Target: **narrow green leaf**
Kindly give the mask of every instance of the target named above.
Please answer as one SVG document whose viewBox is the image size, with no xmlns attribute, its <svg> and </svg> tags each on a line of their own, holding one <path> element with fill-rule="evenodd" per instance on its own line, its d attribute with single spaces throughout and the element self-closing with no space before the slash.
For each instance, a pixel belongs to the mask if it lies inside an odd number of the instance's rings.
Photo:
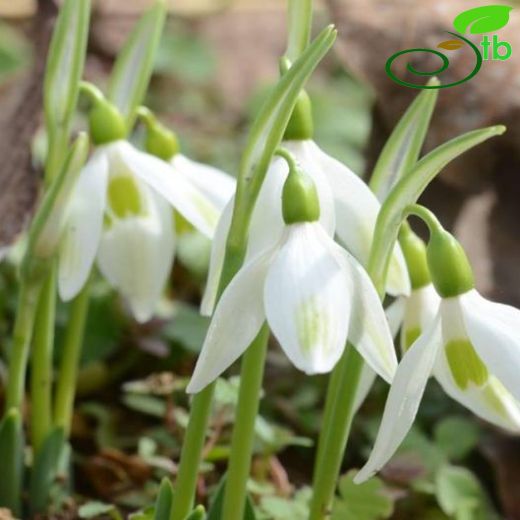
<svg viewBox="0 0 520 520">
<path fill-rule="evenodd" d="M 44 82 L 44 105 L 47 131 L 52 134 L 61 127 L 67 132 L 70 125 L 71 118 L 76 106 L 78 94 L 78 88 L 83 72 L 88 36 L 88 31 L 90 12 L 90 0 L 66 0 L 61 7 L 52 38 L 50 46 L 48 61 Z"/>
<path fill-rule="evenodd" d="M 50 259 L 56 252 L 64 225 L 66 211 L 75 185 L 88 154 L 89 142 L 86 133 L 80 133 L 73 145 L 61 170 L 48 189 L 40 206 L 33 220 L 29 234 L 27 250 L 21 270 L 28 275 L 36 263 Z"/>
<path fill-rule="evenodd" d="M 206 519 L 206 515 L 205 510 L 203 506 L 199 505 L 186 517 L 186 520 L 204 520 Z"/>
<path fill-rule="evenodd" d="M 337 35 L 332 25 L 321 32 L 313 42 L 282 77 L 275 86 L 261 108 L 252 126 L 249 137 L 241 162 L 235 203 L 229 237 L 233 237 L 233 244 L 227 246 L 225 266 L 220 281 L 220 290 L 226 287 L 237 271 L 242 261 L 241 255 L 245 251 L 249 221 L 259 192 L 274 152 L 281 140 L 300 91 L 306 81 L 317 65 L 332 45 Z M 234 257 L 227 257 L 237 252 Z"/>
<path fill-rule="evenodd" d="M 293 62 L 305 49 L 309 43 L 312 19 L 313 4 L 311 0 L 289 0 L 288 5 L 288 31 L 286 57 Z"/>
<path fill-rule="evenodd" d="M 19 517 L 21 513 L 21 500 L 22 490 L 21 490 L 23 471 L 23 448 L 24 442 L 22 425 L 19 413 L 16 409 L 11 409 L 5 416 L 0 425 L 0 454 L 1 468 L 0 489 L 0 507 L 4 507 L 11 510 L 15 516 Z"/>
<path fill-rule="evenodd" d="M 29 496 L 29 507 L 32 514 L 45 512 L 50 500 L 51 490 L 56 481 L 57 476 L 59 472 L 62 451 L 65 446 L 65 436 L 63 428 L 54 428 L 44 442 L 37 456 L 32 469 L 30 481 Z"/>
<path fill-rule="evenodd" d="M 508 23 L 510 12 L 514 7 L 503 5 L 488 5 L 470 9 L 462 12 L 455 18 L 453 24 L 456 30 L 462 33 L 468 32 L 472 34 L 480 34 L 495 31 L 503 27 Z"/>
<path fill-rule="evenodd" d="M 173 487 L 169 478 L 165 477 L 161 482 L 161 483 L 156 501 L 154 515 L 154 520 L 169 520 L 171 512 L 173 495 Z"/>
<path fill-rule="evenodd" d="M 416 203 L 419 197 L 428 185 L 443 168 L 451 161 L 473 147 L 494 136 L 501 135 L 505 130 L 505 126 L 494 126 L 466 133 L 451 140 L 438 147 L 421 159 L 407 175 L 400 180 L 387 197 L 379 213 L 367 270 L 372 274 L 374 283 L 380 292 L 384 290 L 384 283 L 392 249 L 398 235 L 399 228 L 403 220 L 405 208 L 411 204 Z"/>
<path fill-rule="evenodd" d="M 394 185 L 417 161 L 426 136 L 427 131 L 436 102 L 439 90 L 429 89 L 421 92 L 410 105 L 395 127 L 382 150 L 373 171 L 369 185 L 380 201 L 384 200 Z M 434 79 L 428 84 L 439 84 L 438 80 Z"/>
<path fill-rule="evenodd" d="M 159 43 L 166 14 L 165 6 L 163 1 L 157 0 L 154 6 L 144 14 L 133 30 L 117 59 L 110 80 L 108 90 L 108 99 L 117 107 L 124 117 L 129 130 L 134 122 L 137 108 L 142 102 L 152 74 L 154 59 Z"/>
<path fill-rule="evenodd" d="M 221 479 L 214 495 L 207 515 L 206 520 L 222 520 L 222 514 L 221 512 L 223 505 L 225 489 L 227 475 L 224 475 Z M 246 507 L 245 507 L 243 520 L 256 520 L 256 516 L 253 505 L 248 495 L 246 498 Z"/>
<path fill-rule="evenodd" d="M 334 42 L 337 34 L 333 26 L 327 26 L 316 38 L 301 56 L 295 61 L 293 65 L 281 78 L 260 110 L 252 126 L 241 163 L 240 172 L 241 177 L 247 182 L 255 173 L 255 185 L 261 185 L 263 180 L 262 171 L 254 171 L 266 169 L 273 154 L 280 141 L 301 89 L 308 78 Z"/>
</svg>

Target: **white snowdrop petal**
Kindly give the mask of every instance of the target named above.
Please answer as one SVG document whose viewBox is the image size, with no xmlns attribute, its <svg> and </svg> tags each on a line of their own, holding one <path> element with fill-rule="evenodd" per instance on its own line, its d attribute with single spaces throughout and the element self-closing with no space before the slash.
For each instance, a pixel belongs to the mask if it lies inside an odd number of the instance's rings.
<svg viewBox="0 0 520 520">
<path fill-rule="evenodd" d="M 440 315 L 438 315 L 428 330 L 417 340 L 407 352 L 400 363 L 388 396 L 379 430 L 373 450 L 367 462 L 353 480 L 357 483 L 364 482 L 382 468 L 390 459 L 396 451 L 410 429 L 416 416 L 423 394 L 434 365 L 441 342 Z"/>
<path fill-rule="evenodd" d="M 303 223 L 288 226 L 280 249 L 275 255 L 267 275 L 264 295 L 267 320 L 272 331 L 286 354 L 296 367 L 308 374 L 328 372 L 332 369 L 344 351 L 351 308 L 347 282 L 342 266 L 331 249 L 334 244 L 318 223 Z"/>
<path fill-rule="evenodd" d="M 141 196 L 147 199 L 147 215 L 137 216 L 114 220 L 109 228 L 102 233 L 98 256 L 98 266 L 105 277 L 128 301 L 135 317 L 138 321 L 143 322 L 151 318 L 165 286 L 170 273 L 175 251 L 175 235 L 172 210 L 168 203 L 145 185 L 140 185 Z"/>
<path fill-rule="evenodd" d="M 223 210 L 218 223 L 212 243 L 209 270 L 207 278 L 206 285 L 200 307 L 200 311 L 203 316 L 211 316 L 215 307 L 222 270 L 224 262 L 226 247 L 226 243 L 232 217 L 234 200 L 232 198 Z"/>
<path fill-rule="evenodd" d="M 282 214 L 282 194 L 283 186 L 288 174 L 288 168 L 286 163 L 283 159 L 276 157 L 273 160 L 267 172 L 255 205 L 251 219 L 247 252 L 247 259 L 253 258 L 261 252 L 272 247 L 279 242 L 285 226 Z"/>
<path fill-rule="evenodd" d="M 265 320 L 262 295 L 267 269 L 273 253 L 271 249 L 245 264 L 232 280 L 222 295 L 216 307 L 200 354 L 193 374 L 187 389 L 188 393 L 198 393 L 225 371 L 247 348 L 259 332 Z"/>
<path fill-rule="evenodd" d="M 180 214 L 198 230 L 209 238 L 213 238 L 219 215 L 218 209 L 196 188 L 168 163 L 155 157 L 137 150 L 127 142 L 121 142 L 114 154 L 113 161 L 121 160 L 124 166 L 168 201 Z"/>
<path fill-rule="evenodd" d="M 178 172 L 185 176 L 187 180 L 191 183 L 213 203 L 218 210 L 222 210 L 226 205 L 234 194 L 236 187 L 236 181 L 233 177 L 222 171 L 214 167 L 192 160 L 181 154 L 177 154 L 172 158 L 171 163 Z"/>
<path fill-rule="evenodd" d="M 405 310 L 401 332 L 400 342 L 401 350 L 403 354 L 406 350 L 422 333 L 431 323 L 434 319 L 438 312 L 441 300 L 432 284 L 429 284 L 418 289 L 413 290 L 410 296 L 406 299 Z"/>
<path fill-rule="evenodd" d="M 335 200 L 336 216 L 336 233 L 349 252 L 355 256 L 363 265 L 367 264 L 378 214 L 381 206 L 377 198 L 361 178 L 340 162 L 322 151 L 316 144 L 312 143 L 314 149 L 313 154 L 320 163 L 329 183 Z M 390 263 L 387 284 L 387 293 L 394 295 L 407 295 L 410 291 L 410 285 L 407 267 L 400 246 L 396 244 Z"/>
<path fill-rule="evenodd" d="M 103 220 L 106 203 L 106 197 L 109 165 L 107 155 L 108 147 L 102 147 L 97 150 L 88 161 L 80 175 L 69 202 L 67 220 L 61 240 L 59 251 L 58 280 L 59 295 L 66 302 L 76 296 L 82 288 L 89 276 L 98 248 L 103 225 Z"/>
<path fill-rule="evenodd" d="M 373 386 L 375 380 L 377 375 L 375 371 L 366 363 L 364 363 L 361 373 L 358 385 L 357 384 L 356 392 L 353 409 L 355 414 L 359 409 L 364 402 Z M 353 348 L 349 344 L 347 348 Z"/>
<path fill-rule="evenodd" d="M 406 302 L 406 297 L 398 297 L 387 307 L 385 308 L 385 312 L 390 329 L 392 337 L 395 338 L 401 327 L 403 322 L 405 312 Z"/>
<path fill-rule="evenodd" d="M 353 297 L 353 306 L 348 335 L 348 339 L 360 353 L 368 364 L 384 379 L 388 382 L 392 382 L 397 366 L 397 360 L 393 341 L 390 329 L 380 298 L 367 273 L 354 257 L 340 247 L 336 246 L 338 253 L 342 257 L 349 282 L 349 292 Z"/>
<path fill-rule="evenodd" d="M 468 335 L 476 351 L 490 372 L 495 375 L 514 397 L 516 400 L 520 401 L 520 383 L 518 375 L 520 371 L 520 310 L 510 306 L 492 302 L 480 296 L 476 290 L 472 290 L 461 296 L 461 304 Z"/>
</svg>

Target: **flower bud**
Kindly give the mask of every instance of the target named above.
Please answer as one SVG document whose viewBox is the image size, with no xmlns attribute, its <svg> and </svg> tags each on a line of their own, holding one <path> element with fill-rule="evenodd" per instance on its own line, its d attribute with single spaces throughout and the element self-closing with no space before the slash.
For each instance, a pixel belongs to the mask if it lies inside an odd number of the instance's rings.
<svg viewBox="0 0 520 520">
<path fill-rule="evenodd" d="M 302 90 L 299 95 L 285 131 L 283 140 L 307 140 L 313 138 L 313 128 L 312 105 L 309 97 L 305 90 Z"/>
<path fill-rule="evenodd" d="M 289 164 L 289 173 L 283 187 L 282 198 L 282 211 L 284 220 L 287 225 L 302 222 L 310 222 L 317 221 L 320 216 L 320 206 L 317 191 L 314 183 L 310 176 L 294 164 Z"/>
<path fill-rule="evenodd" d="M 426 246 L 423 240 L 412 231 L 407 224 L 402 226 L 399 236 L 399 242 L 405 258 L 409 274 L 412 290 L 419 289 L 431 283 L 431 279 L 428 267 L 427 259 Z"/>
<path fill-rule="evenodd" d="M 472 270 L 466 254 L 464 250 L 456 238 L 444 229 L 440 228 L 430 230 L 430 239 L 427 248 L 427 255 L 428 265 L 433 283 L 439 295 L 444 298 L 447 298 L 463 294 L 474 288 L 474 279 Z"/>
</svg>

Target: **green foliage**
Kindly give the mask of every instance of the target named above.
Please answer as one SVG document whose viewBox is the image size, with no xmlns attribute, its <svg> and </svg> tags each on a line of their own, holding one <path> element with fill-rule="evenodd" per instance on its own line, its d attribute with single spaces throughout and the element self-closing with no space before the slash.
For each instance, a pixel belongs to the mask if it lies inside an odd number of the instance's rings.
<svg viewBox="0 0 520 520">
<path fill-rule="evenodd" d="M 91 501 L 86 503 L 79 507 L 78 513 L 78 517 L 82 519 L 95 519 L 104 516 L 108 516 L 114 520 L 122 520 L 122 515 L 114 505 L 101 502 L 97 501 Z"/>
<path fill-rule="evenodd" d="M 221 510 L 223 505 L 226 480 L 226 474 L 221 479 L 211 501 L 206 520 L 222 520 Z M 246 498 L 246 503 L 243 520 L 257 520 L 256 514 L 252 503 L 248 495 Z"/>
<path fill-rule="evenodd" d="M 434 436 L 436 444 L 445 454 L 451 461 L 457 461 L 466 457 L 478 444 L 481 432 L 479 426 L 472 420 L 462 417 L 453 416 L 444 419 L 437 424 L 434 432 Z"/>
<path fill-rule="evenodd" d="M 261 498 L 259 508 L 258 506 L 259 515 L 265 515 L 265 518 L 271 520 L 306 520 L 308 517 L 309 502 L 312 492 L 310 488 L 306 487 L 296 492 L 294 496 L 290 498 L 284 498 L 276 496 L 265 496 Z"/>
<path fill-rule="evenodd" d="M 338 485 L 339 491 L 339 497 L 336 497 L 333 506 L 332 520 L 376 520 L 388 518 L 392 515 L 393 509 L 393 501 L 389 494 L 385 491 L 385 487 L 382 481 L 376 477 L 372 478 L 360 485 L 354 484 L 353 479 L 356 473 L 356 469 L 341 477 Z"/>
<path fill-rule="evenodd" d="M 155 64 L 154 68 L 156 73 L 172 75 L 184 82 L 198 84 L 207 81 L 214 73 L 216 66 L 216 60 L 214 54 L 210 45 L 200 38 L 191 34 L 186 26 L 179 23 L 165 31 L 161 39 L 159 47 L 155 57 Z"/>
<path fill-rule="evenodd" d="M 32 514 L 40 513 L 46 511 L 52 494 L 52 489 L 57 483 L 60 468 L 60 464 L 66 445 L 64 430 L 61 428 L 55 428 L 49 433 L 37 455 L 31 473 L 29 492 L 29 500 L 30 510 Z"/>
<path fill-rule="evenodd" d="M 173 493 L 173 487 L 170 479 L 165 477 L 162 481 L 160 486 L 159 491 L 155 505 L 153 520 L 169 520 L 172 505 Z"/>
<path fill-rule="evenodd" d="M 23 453 L 24 439 L 22 423 L 19 413 L 15 408 L 8 412 L 0 423 L 0 458 L 3 476 L 0 480 L 0 507 L 8 507 L 14 514 L 19 515 L 21 511 L 21 487 L 23 475 Z"/>
<path fill-rule="evenodd" d="M 7 81 L 14 75 L 28 67 L 31 60 L 31 50 L 28 42 L 21 32 L 12 28 L 5 23 L 0 21 L 0 83 Z"/>
<path fill-rule="evenodd" d="M 472 472 L 465 468 L 449 465 L 444 465 L 437 474 L 436 483 L 436 494 L 438 502 L 442 510 L 456 520 L 492 520 L 498 518 L 490 503 L 489 499 L 481 484 Z"/>
<path fill-rule="evenodd" d="M 372 127 L 372 109 L 374 101 L 373 92 L 365 85 L 357 81 L 343 71 L 329 77 L 326 83 L 312 86 L 309 90 L 312 102 L 315 134 L 315 141 L 326 151 L 334 157 L 343 162 L 359 175 L 363 173 L 366 161 L 365 156 L 365 151 Z"/>
</svg>

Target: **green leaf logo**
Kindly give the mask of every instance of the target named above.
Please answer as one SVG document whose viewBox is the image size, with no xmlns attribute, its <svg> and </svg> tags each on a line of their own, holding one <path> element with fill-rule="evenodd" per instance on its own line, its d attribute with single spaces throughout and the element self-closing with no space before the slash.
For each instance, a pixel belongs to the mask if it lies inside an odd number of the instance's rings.
<svg viewBox="0 0 520 520">
<path fill-rule="evenodd" d="M 472 34 L 480 34 L 495 31 L 505 26 L 509 20 L 509 14 L 513 7 L 502 5 L 488 5 L 467 10 L 461 13 L 455 18 L 453 23 L 456 30 L 461 33 L 468 32 Z"/>
</svg>

